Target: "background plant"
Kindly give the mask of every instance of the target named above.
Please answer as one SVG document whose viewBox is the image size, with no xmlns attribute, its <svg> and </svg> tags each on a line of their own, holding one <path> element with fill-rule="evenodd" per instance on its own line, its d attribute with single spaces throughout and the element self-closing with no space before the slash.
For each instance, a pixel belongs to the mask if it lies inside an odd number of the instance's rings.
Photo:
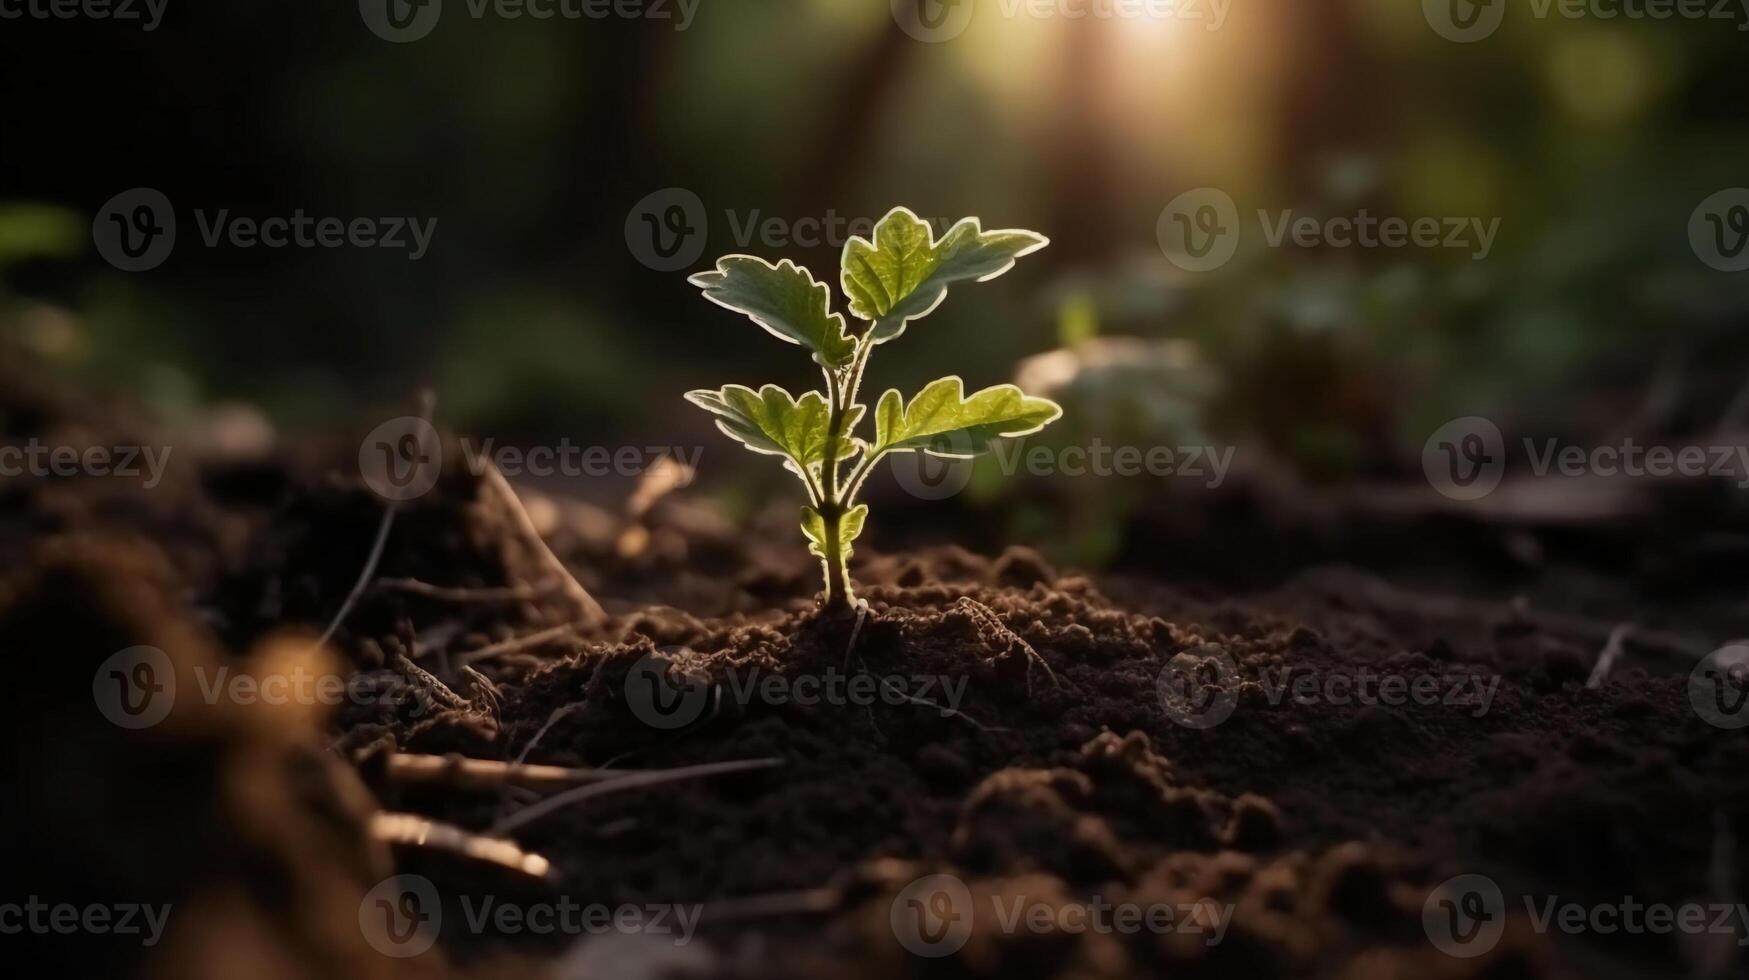
<svg viewBox="0 0 1749 980">
<path fill-rule="evenodd" d="M 740 385 L 690 391 L 685 398 L 714 415 L 719 429 L 755 452 L 780 456 L 805 485 L 810 502 L 801 508 L 800 524 L 824 570 L 826 606 L 847 606 L 853 598 L 846 565 L 869 512 L 855 498 L 877 462 L 891 452 L 919 452 L 965 458 L 987 451 L 996 438 L 1034 433 L 1062 414 L 1054 401 L 1026 395 L 1015 385 L 997 385 L 966 395 L 958 375 L 932 381 L 907 402 L 898 390 L 886 390 L 875 405 L 875 438 L 867 442 L 854 434 L 867 409 L 856 400 L 872 349 L 900 336 L 910 322 L 928 315 L 943 301 L 950 283 L 989 280 L 1010 269 L 1017 258 L 1046 246 L 1047 238 L 1025 230 L 983 231 L 977 218 L 962 219 L 937 240 L 928 224 L 906 208 L 895 208 L 877 223 L 871 241 L 855 236 L 845 243 L 839 276 L 851 315 L 864 322 L 849 332 L 843 315 L 832 311 L 829 288 L 788 259 L 774 265 L 754 256 L 731 255 L 691 279 L 710 301 L 745 314 L 774 336 L 808 349 L 824 373 L 825 391 L 807 391 L 799 399 L 774 384 L 756 390 Z"/>
</svg>

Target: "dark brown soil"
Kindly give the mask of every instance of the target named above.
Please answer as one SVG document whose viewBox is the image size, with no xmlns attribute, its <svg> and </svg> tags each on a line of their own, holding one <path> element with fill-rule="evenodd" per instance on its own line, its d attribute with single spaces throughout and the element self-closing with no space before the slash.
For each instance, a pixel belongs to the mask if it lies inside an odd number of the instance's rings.
<svg viewBox="0 0 1749 980">
<path fill-rule="evenodd" d="M 1537 933 L 1519 895 L 1593 904 L 1741 900 L 1749 819 L 1749 736 L 1708 725 L 1690 705 L 1685 687 L 1705 630 L 1636 636 L 1601 686 L 1586 689 L 1610 621 L 1483 598 L 1493 590 L 1417 591 L 1353 567 L 1321 564 L 1244 592 L 1129 572 L 1100 578 L 1061 572 L 1022 546 L 988 559 L 944 544 L 885 555 L 864 547 L 852 569 L 870 608 L 862 626 L 812 610 L 813 565 L 784 531 L 729 528 L 680 494 L 636 524 L 608 511 L 560 510 L 549 540 L 611 611 L 609 622 L 477 664 L 497 693 L 458 670 L 465 653 L 565 621 L 563 600 L 467 604 L 373 588 L 346 618 L 325 655 L 395 691 L 430 687 L 397 660 L 409 654 L 458 698 L 346 705 L 331 716 L 180 700 L 168 723 L 139 733 L 117 730 L 90 710 L 92 671 L 124 646 L 157 645 L 183 669 L 265 662 L 286 629 L 321 632 L 361 570 L 384 505 L 319 446 L 301 457 L 202 463 L 150 508 L 117 508 L 107 485 L 11 492 L 14 571 L 0 598 L 0 635 L 15 664 L 1 715 L 12 728 L 5 824 L 15 881 L 41 895 L 153 896 L 177 909 L 164 945 L 146 952 L 40 936 L 31 949 L 85 975 L 324 977 L 535 975 L 530 962 L 564 954 L 574 938 L 445 929 L 436 951 L 404 961 L 376 955 L 359 937 L 359 899 L 392 868 L 430 878 L 455 923 L 464 899 L 702 904 L 701 937 L 677 956 L 638 946 L 606 976 L 1731 976 L 1745 966 L 1736 934 L 1711 947 L 1663 934 Z M 544 884 L 426 848 L 374 846 L 364 828 L 379 805 L 482 833 L 532 800 L 503 792 L 395 782 L 385 772 L 394 751 L 632 770 L 771 757 L 781 766 L 602 796 L 519 826 L 510 836 L 554 865 Z M 536 564 L 471 476 L 451 471 L 435 492 L 400 509 L 376 576 L 476 588 L 537 582 Z M 1220 943 L 1182 932 L 1127 934 L 1003 931 L 981 909 L 1017 896 L 1058 906 L 1092 900 L 1234 907 Z M 924 960 L 900 946 L 890 919 L 895 896 L 913 879 L 940 871 L 960 877 L 980 909 L 971 939 L 952 956 Z M 1462 872 L 1489 875 L 1509 900 L 1505 938 L 1485 956 L 1454 959 L 1429 942 L 1422 911 L 1431 887 Z M 1236 669 L 1230 718 L 1203 730 L 1173 720 L 1157 687 L 1164 671 L 1224 652 Z M 1435 704 L 1298 703 L 1271 694 L 1283 670 L 1322 683 L 1385 674 L 1447 682 Z M 750 679 L 861 676 L 896 677 L 921 700 L 806 705 L 735 693 Z M 633 710 L 653 662 L 707 700 L 692 724 L 659 730 Z M 1455 677 L 1495 685 L 1484 712 L 1470 688 L 1443 702 Z M 942 685 L 964 683 L 951 713 Z"/>
</svg>

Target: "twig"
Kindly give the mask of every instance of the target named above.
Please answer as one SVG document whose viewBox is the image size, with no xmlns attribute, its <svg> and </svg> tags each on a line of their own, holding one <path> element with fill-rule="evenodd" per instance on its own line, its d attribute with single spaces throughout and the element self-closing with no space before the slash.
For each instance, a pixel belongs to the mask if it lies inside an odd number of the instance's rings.
<svg viewBox="0 0 1749 980">
<path fill-rule="evenodd" d="M 1626 638 L 1635 628 L 1634 623 L 1622 623 L 1612 629 L 1594 667 L 1585 685 L 1586 689 L 1599 689 L 1624 651 Z"/>
<path fill-rule="evenodd" d="M 593 626 L 607 619 L 606 612 L 593 597 L 576 579 L 545 542 L 514 490 L 489 458 L 479 457 L 477 467 L 485 483 L 497 493 L 511 519 L 543 565 L 547 567 L 557 585 L 573 603 L 586 622 Z"/>
<path fill-rule="evenodd" d="M 494 644 L 461 654 L 456 659 L 457 664 L 465 666 L 489 658 L 539 645 L 574 632 L 574 625 L 567 623 Z"/>
<path fill-rule="evenodd" d="M 387 778 L 398 783 L 439 783 L 465 789 L 495 789 L 508 785 L 549 789 L 623 778 L 633 771 L 622 770 L 570 768 L 547 765 L 528 765 L 450 755 L 395 753 L 388 758 Z"/>
<path fill-rule="evenodd" d="M 511 841 L 473 834 L 450 825 L 438 823 L 416 815 L 391 812 L 378 812 L 371 817 L 369 832 L 373 838 L 384 843 L 436 849 L 492 864 L 536 878 L 546 879 L 551 870 L 551 862 L 541 855 L 527 852 Z"/>
<path fill-rule="evenodd" d="M 327 644 L 363 593 L 373 576 L 382 556 L 390 530 L 402 501 L 397 499 L 389 501 L 382 515 L 371 550 L 357 580 L 330 622 L 312 648 L 319 649 Z M 428 424 L 420 427 L 420 454 L 422 458 L 428 448 L 424 440 L 431 431 L 429 424 L 435 409 L 435 394 L 427 390 L 420 394 L 420 419 Z"/>
<path fill-rule="evenodd" d="M 513 585 L 509 586 L 472 588 L 439 586 L 410 578 L 386 578 L 378 581 L 375 587 L 385 590 L 403 592 L 442 601 L 461 603 L 487 603 L 529 601 L 543 597 L 557 590 L 560 585 L 556 582 L 544 582 L 535 586 Z"/>
<path fill-rule="evenodd" d="M 633 773 L 622 778 L 590 784 L 565 791 L 503 818 L 487 832 L 492 835 L 503 835 L 561 809 L 602 795 L 687 780 L 785 765 L 783 758 L 766 758 L 705 764 L 664 770 L 651 770 Z"/>
</svg>

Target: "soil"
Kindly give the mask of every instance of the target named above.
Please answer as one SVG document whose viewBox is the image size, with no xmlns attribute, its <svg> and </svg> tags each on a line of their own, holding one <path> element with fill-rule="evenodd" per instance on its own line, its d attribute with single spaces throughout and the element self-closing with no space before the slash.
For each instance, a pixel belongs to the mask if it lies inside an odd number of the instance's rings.
<svg viewBox="0 0 1749 980">
<path fill-rule="evenodd" d="M 20 936 L 22 953 L 66 975 L 333 977 L 599 976 L 1364 977 L 1742 976 L 1744 932 L 1690 938 L 1654 932 L 1537 930 L 1522 897 L 1579 904 L 1741 902 L 1749 817 L 1749 736 L 1708 724 L 1689 703 L 1689 671 L 1744 615 L 1703 571 L 1681 598 L 1650 599 L 1632 572 L 1578 575 L 1551 562 L 1528 588 L 1422 552 L 1419 563 L 1443 588 L 1327 554 L 1288 570 L 1260 542 L 1254 519 L 1205 528 L 1206 551 L 1230 526 L 1260 567 L 1198 577 L 1131 549 L 1116 571 L 1095 576 L 1057 569 L 1026 546 L 980 555 L 930 537 L 929 525 L 906 515 L 883 540 L 877 518 L 851 569 L 869 609 L 861 622 L 813 608 L 817 568 L 781 525 L 730 526 L 685 490 L 638 516 L 529 495 L 529 509 L 556 552 L 609 610 L 605 622 L 585 623 L 559 594 L 468 603 L 395 590 L 385 579 L 476 589 L 538 585 L 545 575 L 497 501 L 453 461 L 435 491 L 398 508 L 371 585 L 321 650 L 311 650 L 363 570 L 386 505 L 347 466 L 356 442 L 336 437 L 253 458 L 186 458 L 154 494 L 102 480 L 12 486 L 4 492 L 10 573 L 0 595 L 0 636 L 14 663 L 0 706 L 9 741 L 6 875 L 20 895 L 173 903 L 165 940 L 155 947 L 62 936 Z M 532 793 L 395 779 L 396 752 L 634 771 L 768 758 L 772 767 L 605 794 L 518 825 L 506 835 L 552 864 L 543 880 L 438 848 L 373 841 L 371 814 L 393 810 L 482 834 L 532 804 Z M 364 894 L 391 873 L 425 876 L 443 901 L 443 923 L 462 923 L 480 901 L 700 905 L 695 942 L 444 928 L 434 950 L 401 960 L 378 954 L 360 928 Z M 93 672 L 117 651 L 144 643 L 167 653 L 182 687 L 192 672 L 330 669 L 401 696 L 319 710 L 180 695 L 164 724 L 128 732 L 91 710 Z M 1231 916 L 1221 932 L 1003 929 L 990 910 L 1019 899 L 1060 910 L 1099 900 Z M 1505 895 L 1504 934 L 1484 955 L 1458 958 L 1436 948 L 1423 921 L 1432 888 L 1457 874 L 1486 874 Z M 897 941 L 894 902 L 914 879 L 943 872 L 963 880 L 976 912 L 963 946 L 941 958 L 919 958 Z M 659 676 L 700 706 L 688 725 L 654 727 L 640 700 Z M 803 703 L 747 691 L 810 678 L 864 692 L 859 704 Z M 1387 703 L 1358 694 L 1383 676 L 1432 679 L 1432 703 Z M 1193 728 L 1161 682 L 1189 676 L 1190 705 L 1231 708 L 1217 725 Z M 466 653 L 571 622 L 572 632 L 461 668 Z M 36 417 L 9 412 L 11 436 L 54 431 L 71 408 L 44 400 Z M 1640 620 L 1601 684 L 1587 685 L 1613 627 Z M 1282 694 L 1292 681 L 1355 695 L 1342 704 Z M 1184 541 L 1185 530 L 1139 527 L 1135 541 Z M 1396 552 L 1410 565 L 1418 542 L 1411 529 Z M 1601 595 L 1636 597 L 1600 617 Z M 116 418 L 81 423 L 114 439 Z"/>
</svg>

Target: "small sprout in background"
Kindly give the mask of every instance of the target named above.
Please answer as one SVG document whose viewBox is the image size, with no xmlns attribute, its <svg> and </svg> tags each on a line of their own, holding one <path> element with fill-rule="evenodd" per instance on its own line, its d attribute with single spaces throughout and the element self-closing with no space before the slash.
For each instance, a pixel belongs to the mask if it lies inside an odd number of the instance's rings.
<svg viewBox="0 0 1749 980">
<path fill-rule="evenodd" d="M 1061 415 L 1061 407 L 1047 399 L 1028 396 L 1015 385 L 998 385 L 966 395 L 957 375 L 936 379 L 908 401 L 896 390 L 888 390 L 875 402 L 873 442 L 857 437 L 854 430 L 868 412 L 856 397 L 872 349 L 903 334 L 907 324 L 934 311 L 953 282 L 989 280 L 1009 270 L 1017 258 L 1046 246 L 1047 238 L 1025 230 L 983 231 L 977 218 L 962 219 L 937 240 L 927 223 L 905 208 L 894 208 L 875 226 L 872 242 L 855 236 L 844 245 L 840 281 L 851 315 L 862 321 L 852 333 L 842 315 L 831 311 L 830 289 L 788 259 L 774 265 L 754 256 L 726 255 L 713 270 L 690 278 L 711 302 L 745 314 L 777 338 L 805 347 L 824 371 L 825 391 L 808 391 L 799 398 L 772 384 L 755 390 L 739 385 L 688 392 L 685 398 L 714 415 L 719 429 L 754 452 L 779 456 L 805 485 L 810 503 L 801 508 L 801 527 L 824 570 L 826 607 L 846 608 L 854 601 L 846 565 L 869 512 L 855 498 L 876 463 L 890 452 L 919 452 L 961 458 L 984 453 L 997 438 L 1034 433 Z"/>
</svg>

